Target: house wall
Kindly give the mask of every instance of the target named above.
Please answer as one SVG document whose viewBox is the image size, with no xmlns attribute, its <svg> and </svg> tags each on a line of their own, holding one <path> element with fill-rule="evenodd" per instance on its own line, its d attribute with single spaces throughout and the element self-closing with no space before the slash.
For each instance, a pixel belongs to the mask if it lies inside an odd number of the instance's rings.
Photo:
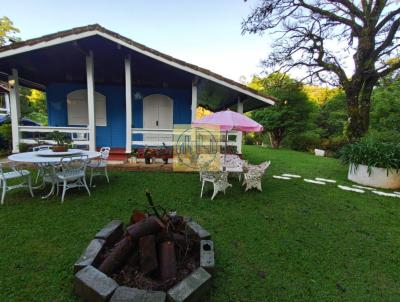
<svg viewBox="0 0 400 302">
<path fill-rule="evenodd" d="M 96 126 L 96 146 L 125 147 L 125 126 L 126 122 L 125 111 L 125 89 L 123 86 L 103 85 L 96 85 L 94 90 L 106 96 L 107 122 L 107 126 Z M 132 92 L 133 104 L 132 108 L 133 114 L 133 128 L 143 128 L 143 98 L 152 94 L 163 94 L 169 97 L 173 100 L 173 124 L 191 124 L 191 89 L 149 88 L 134 87 Z M 47 98 L 48 122 L 50 126 L 68 126 L 67 105 L 66 101 L 68 93 L 81 89 L 86 89 L 86 85 L 82 84 L 75 84 L 55 83 L 47 86 L 46 94 Z M 133 136 L 133 140 L 142 140 L 142 135 L 137 134 Z"/>
</svg>

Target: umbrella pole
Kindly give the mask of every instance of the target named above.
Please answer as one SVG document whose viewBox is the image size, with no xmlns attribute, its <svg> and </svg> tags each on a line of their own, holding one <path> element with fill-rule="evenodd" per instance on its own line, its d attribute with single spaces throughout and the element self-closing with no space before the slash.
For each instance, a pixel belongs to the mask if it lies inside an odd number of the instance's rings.
<svg viewBox="0 0 400 302">
<path fill-rule="evenodd" d="M 225 141 L 225 145 L 224 160 L 223 171 L 226 171 L 226 164 L 227 148 L 228 132 L 227 130 L 226 132 Z"/>
</svg>

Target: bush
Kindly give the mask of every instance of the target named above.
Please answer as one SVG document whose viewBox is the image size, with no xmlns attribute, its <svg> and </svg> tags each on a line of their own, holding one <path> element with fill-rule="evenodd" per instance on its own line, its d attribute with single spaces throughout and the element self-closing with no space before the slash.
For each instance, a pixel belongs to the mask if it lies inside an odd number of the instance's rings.
<svg viewBox="0 0 400 302">
<path fill-rule="evenodd" d="M 317 131 L 307 131 L 305 132 L 297 134 L 299 135 L 292 134 L 288 140 L 287 143 L 291 149 L 297 150 L 300 151 L 305 151 L 312 150 L 319 147 L 320 145 L 321 140 L 320 135 Z"/>
<path fill-rule="evenodd" d="M 244 136 L 244 144 L 247 145 L 254 145 L 256 144 L 256 140 L 253 134 L 251 133 L 246 133 Z"/>
<path fill-rule="evenodd" d="M 0 126 L 0 149 L 8 152 L 11 151 L 12 143 L 12 131 L 11 124 L 9 123 L 5 123 L 1 125 Z"/>
<path fill-rule="evenodd" d="M 330 137 L 321 141 L 321 148 L 328 151 L 332 152 L 334 156 L 347 144 L 349 143 L 348 139 L 346 137 L 342 136 L 333 136 L 335 137 Z"/>
<path fill-rule="evenodd" d="M 341 149 L 340 153 L 340 157 L 344 164 L 354 164 L 356 167 L 361 164 L 368 166 L 368 171 L 371 172 L 371 168 L 374 167 L 383 168 L 387 170 L 394 169 L 398 171 L 400 168 L 400 144 L 388 143 L 364 139 L 357 143 L 347 145 Z"/>
</svg>

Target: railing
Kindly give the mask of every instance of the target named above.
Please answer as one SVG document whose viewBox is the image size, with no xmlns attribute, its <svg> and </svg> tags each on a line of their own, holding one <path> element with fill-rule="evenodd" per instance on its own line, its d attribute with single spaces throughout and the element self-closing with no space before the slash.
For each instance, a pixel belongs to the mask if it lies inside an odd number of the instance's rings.
<svg viewBox="0 0 400 302">
<path fill-rule="evenodd" d="M 80 145 L 89 145 L 89 132 L 88 128 L 84 127 L 62 127 L 40 126 L 19 126 L 19 130 L 21 134 L 20 142 L 28 144 L 34 144 L 39 141 L 43 143 L 51 144 L 55 144 L 56 142 L 48 138 L 48 134 L 54 131 L 58 131 L 62 133 L 67 133 L 71 135 L 72 143 Z"/>
<path fill-rule="evenodd" d="M 164 145 L 171 146 L 175 145 L 174 138 L 174 132 L 176 135 L 175 129 L 163 129 L 141 128 L 132 128 L 132 135 L 137 134 L 143 134 L 143 140 L 132 140 L 132 145 L 147 146 L 162 146 L 164 142 Z M 237 139 L 239 132 L 235 131 L 228 131 L 228 137 L 227 146 L 236 146 L 237 150 L 241 150 L 239 143 Z M 225 141 L 226 133 L 221 131 L 220 140 L 216 143 L 221 146 L 225 146 Z M 188 134 L 188 141 L 190 141 L 192 135 Z"/>
</svg>

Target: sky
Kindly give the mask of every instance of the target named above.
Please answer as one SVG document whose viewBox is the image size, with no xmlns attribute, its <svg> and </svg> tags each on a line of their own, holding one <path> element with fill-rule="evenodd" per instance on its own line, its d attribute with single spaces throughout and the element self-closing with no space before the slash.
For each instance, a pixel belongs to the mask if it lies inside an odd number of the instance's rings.
<svg viewBox="0 0 400 302">
<path fill-rule="evenodd" d="M 249 81 L 253 75 L 261 72 L 260 61 L 268 56 L 271 41 L 265 36 L 241 34 L 241 22 L 250 12 L 252 7 L 256 5 L 257 1 L 229 0 L 126 0 L 34 0 L 19 0 L 2 3 L 3 14 L 10 18 L 21 32 L 19 36 L 24 40 L 75 27 L 96 23 L 147 46 L 193 64 L 209 69 L 238 82 L 243 75 Z"/>
</svg>

